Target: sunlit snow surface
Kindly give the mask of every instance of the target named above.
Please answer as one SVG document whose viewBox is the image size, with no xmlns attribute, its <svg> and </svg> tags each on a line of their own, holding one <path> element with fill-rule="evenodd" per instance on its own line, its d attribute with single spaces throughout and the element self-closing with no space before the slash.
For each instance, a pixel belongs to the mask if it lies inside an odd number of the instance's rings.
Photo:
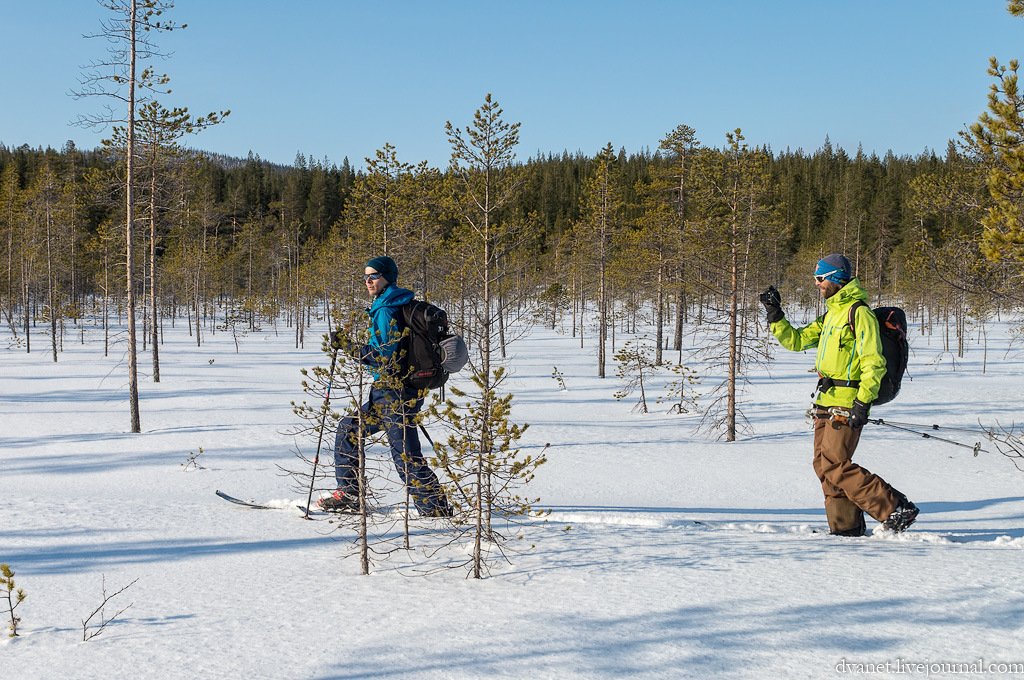
<svg viewBox="0 0 1024 680">
<path fill-rule="evenodd" d="M 300 368 L 326 363 L 315 340 L 296 350 L 292 328 L 242 336 L 238 354 L 230 334 L 206 336 L 200 348 L 179 323 L 161 348 L 161 383 L 151 382 L 149 353 L 140 353 L 142 434 L 130 435 L 123 344 L 104 357 L 101 331 L 87 327 L 84 346 L 69 328 L 56 365 L 41 334 L 33 336 L 33 351 L 0 349 L 0 562 L 9 562 L 28 597 L 19 609 L 21 637 L 0 643 L 0 678 L 619 678 L 824 678 L 837 676 L 837 663 L 1024 663 L 1024 475 L 988 441 L 979 453 L 869 424 L 855 459 L 908 495 L 923 511 L 910 532 L 853 539 L 828 536 L 819 486 L 811 469 L 811 433 L 804 416 L 812 385 L 812 355 L 779 351 L 771 373 L 752 374 L 742 408 L 754 431 L 733 444 L 693 433 L 699 417 L 668 415 L 653 400 L 661 388 L 647 385 L 652 415 L 631 414 L 632 403 L 615 401 L 616 378 L 598 379 L 593 343 L 539 328 L 510 348 L 508 389 L 516 394 L 515 419 L 529 424 L 522 450 L 549 456 L 529 490 L 551 513 L 546 524 L 528 528 L 522 547 L 478 582 L 463 568 L 437 568 L 465 561 L 469 548 L 458 544 L 424 556 L 449 538 L 442 523 L 410 517 L 413 551 L 378 560 L 363 577 L 346 528 L 301 518 L 306 497 L 280 470 L 302 467 L 294 451 L 312 457 L 317 443 L 287 435 L 297 422 L 290 402 L 302 400 Z M 987 374 L 981 372 L 982 348 L 975 345 L 954 371 L 937 333 L 930 340 L 913 329 L 911 375 L 898 400 L 871 413 L 887 420 L 966 427 L 1024 420 L 1024 354 L 1007 350 L 1006 325 L 990 328 Z M 138 579 L 106 612 L 134 604 L 95 639 L 82 643 L 82 620 L 100 604 L 104 578 L 108 593 Z M 279 509 L 253 510 L 230 504 L 213 495 L 216 490 Z M 391 537 L 401 530 L 402 516 L 394 509 L 376 514 Z M 381 488 L 381 503 L 401 500 L 394 488 Z M 390 471 L 390 460 L 377 445 L 372 459 Z M 971 445 L 980 437 L 953 432 L 950 437 Z M 183 466 L 201 446 L 197 470 Z M 557 366 L 568 391 L 551 376 Z M 12 338 L 4 328 L 0 348 Z"/>
</svg>

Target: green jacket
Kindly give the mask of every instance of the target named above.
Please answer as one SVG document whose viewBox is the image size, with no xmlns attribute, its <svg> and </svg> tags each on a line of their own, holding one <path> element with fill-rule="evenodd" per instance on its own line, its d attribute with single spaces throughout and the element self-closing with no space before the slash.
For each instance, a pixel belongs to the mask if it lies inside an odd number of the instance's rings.
<svg viewBox="0 0 1024 680">
<path fill-rule="evenodd" d="M 856 338 L 849 324 L 849 310 L 859 300 L 867 301 L 868 296 L 858 279 L 854 279 L 826 301 L 827 312 L 807 326 L 796 330 L 786 318 L 771 324 L 771 331 L 786 349 L 797 351 L 818 347 L 815 367 L 820 376 L 829 377 L 837 381 L 860 381 L 859 387 L 836 386 L 818 395 L 815 402 L 824 407 L 838 406 L 851 407 L 855 398 L 870 405 L 877 397 L 881 379 L 885 373 L 886 365 L 881 346 L 878 321 L 869 306 L 859 306 L 855 313 Z"/>
</svg>

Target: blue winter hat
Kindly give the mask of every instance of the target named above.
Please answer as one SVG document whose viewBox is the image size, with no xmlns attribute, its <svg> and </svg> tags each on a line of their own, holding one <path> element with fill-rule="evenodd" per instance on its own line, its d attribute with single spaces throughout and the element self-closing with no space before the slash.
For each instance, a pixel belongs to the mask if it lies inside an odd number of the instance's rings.
<svg viewBox="0 0 1024 680">
<path fill-rule="evenodd" d="M 397 283 L 398 269 L 396 264 L 393 259 L 387 256 L 380 256 L 372 259 L 367 262 L 365 266 L 374 269 L 379 273 L 390 283 Z"/>
<path fill-rule="evenodd" d="M 823 276 L 828 280 L 842 286 L 849 282 L 853 278 L 852 271 L 852 266 L 850 262 L 844 255 L 836 253 L 827 256 L 818 262 L 815 270 L 814 277 Z"/>
</svg>

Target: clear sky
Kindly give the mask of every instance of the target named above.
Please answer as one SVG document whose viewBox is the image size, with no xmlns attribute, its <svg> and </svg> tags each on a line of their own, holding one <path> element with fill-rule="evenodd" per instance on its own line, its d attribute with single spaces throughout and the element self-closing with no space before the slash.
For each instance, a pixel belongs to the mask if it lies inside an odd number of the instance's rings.
<svg viewBox="0 0 1024 680">
<path fill-rule="evenodd" d="M 191 146 L 245 158 L 250 150 L 269 161 L 291 165 L 297 153 L 338 164 L 346 156 L 357 169 L 386 142 L 396 146 L 400 161 L 446 167 L 450 151 L 444 132 L 446 120 L 465 127 L 488 92 L 502 105 L 506 121 L 522 123 L 518 158 L 567 150 L 592 155 L 609 142 L 630 152 L 657 147 L 659 140 L 680 123 L 691 125 L 704 145 L 723 146 L 725 133 L 740 126 L 749 144 L 815 151 L 829 135 L 833 145 L 853 153 L 861 142 L 866 152 L 916 154 L 930 147 L 943 154 L 948 140 L 984 110 L 991 78 L 986 73 L 989 57 L 1024 58 L 1024 21 L 1008 15 L 1005 0 L 588 0 L 458 1 L 436 0 L 178 0 L 168 17 L 189 27 L 156 39 L 173 57 L 157 65 L 172 78 L 173 93 L 161 100 L 166 105 L 185 105 L 195 114 L 231 108 L 227 122 L 185 142 Z M 69 125 L 80 115 L 101 111 L 98 99 L 74 100 L 84 64 L 107 55 L 101 39 L 86 39 L 110 13 L 92 0 L 0 1 L 0 141 L 10 147 L 22 145 L 60 147 L 67 139 L 86 149 L 98 145 L 102 133 Z"/>
</svg>

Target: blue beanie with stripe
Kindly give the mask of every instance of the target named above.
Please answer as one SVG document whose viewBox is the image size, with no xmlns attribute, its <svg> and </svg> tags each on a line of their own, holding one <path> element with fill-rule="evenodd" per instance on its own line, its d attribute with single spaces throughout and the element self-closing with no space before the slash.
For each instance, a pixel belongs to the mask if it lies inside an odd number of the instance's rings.
<svg viewBox="0 0 1024 680">
<path fill-rule="evenodd" d="M 814 275 L 816 276 L 823 276 L 828 280 L 842 286 L 849 282 L 853 277 L 852 266 L 850 262 L 844 255 L 836 253 L 837 254 L 831 254 L 821 259 L 817 264 Z"/>
</svg>

